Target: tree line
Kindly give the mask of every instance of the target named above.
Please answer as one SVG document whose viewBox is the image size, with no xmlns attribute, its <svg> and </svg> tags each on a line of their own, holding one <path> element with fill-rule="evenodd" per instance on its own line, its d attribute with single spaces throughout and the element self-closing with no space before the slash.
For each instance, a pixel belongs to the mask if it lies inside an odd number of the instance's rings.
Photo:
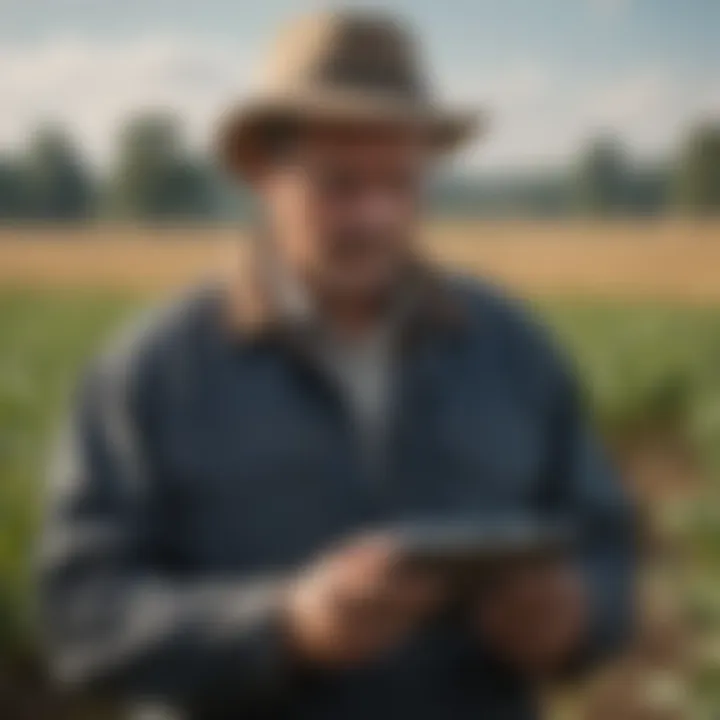
<svg viewBox="0 0 720 720">
<path fill-rule="evenodd" d="M 207 158 L 193 154 L 183 141 L 182 129 L 176 118 L 166 115 L 146 115 L 134 118 L 120 130 L 114 162 L 103 173 L 94 172 L 65 132 L 59 127 L 46 127 L 34 132 L 24 152 L 0 158 L 0 221 L 74 222 L 105 219 L 135 222 L 249 220 L 253 207 L 248 192 L 233 186 Z M 698 216 L 720 215 L 720 123 L 704 122 L 692 128 L 672 158 L 642 165 L 632 161 L 624 145 L 610 136 L 591 139 L 568 168 L 520 173 L 497 173 L 463 177 L 447 175 L 439 179 L 433 188 L 431 205 L 434 215 L 469 217 L 504 216 L 553 217 L 585 216 L 614 217 L 683 213 Z"/>
</svg>

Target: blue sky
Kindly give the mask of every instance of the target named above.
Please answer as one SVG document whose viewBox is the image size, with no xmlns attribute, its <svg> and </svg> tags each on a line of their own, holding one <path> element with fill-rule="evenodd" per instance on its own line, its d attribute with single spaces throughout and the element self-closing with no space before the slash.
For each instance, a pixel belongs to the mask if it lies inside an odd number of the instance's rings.
<svg viewBox="0 0 720 720">
<path fill-rule="evenodd" d="M 586 136 L 607 129 L 619 134 L 638 156 L 667 152 L 694 118 L 720 114 L 720 8 L 718 0 L 396 0 L 379 5 L 405 15 L 421 32 L 439 93 L 449 99 L 488 107 L 492 120 L 491 133 L 468 152 L 465 160 L 474 166 L 501 167 L 560 163 L 573 153 Z M 4 108 L 0 121 L 0 145 L 13 147 L 21 143 L 30 123 L 55 119 L 64 123 L 99 162 L 109 158 L 113 134 L 121 120 L 137 108 L 168 107 L 183 115 L 191 143 L 204 144 L 221 109 L 247 90 L 252 66 L 275 27 L 290 15 L 328 4 L 275 0 L 0 0 L 0 96 Z"/>
</svg>

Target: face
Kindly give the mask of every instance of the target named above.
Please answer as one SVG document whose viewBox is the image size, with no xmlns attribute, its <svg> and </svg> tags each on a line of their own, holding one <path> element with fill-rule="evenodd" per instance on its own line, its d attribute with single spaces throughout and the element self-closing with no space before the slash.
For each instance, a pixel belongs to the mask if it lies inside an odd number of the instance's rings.
<svg viewBox="0 0 720 720">
<path fill-rule="evenodd" d="M 319 290 L 334 296 L 370 296 L 390 286 L 411 253 L 423 194 L 428 158 L 424 137 L 405 128 L 322 127 L 303 133 L 292 151 L 259 174 L 256 186 L 264 204 L 278 252 Z"/>
</svg>

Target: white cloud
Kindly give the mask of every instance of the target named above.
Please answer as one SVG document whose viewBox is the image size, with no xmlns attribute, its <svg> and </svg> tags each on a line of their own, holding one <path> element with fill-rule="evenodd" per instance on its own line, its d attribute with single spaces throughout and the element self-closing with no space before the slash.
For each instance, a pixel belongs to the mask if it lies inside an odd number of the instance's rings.
<svg viewBox="0 0 720 720">
<path fill-rule="evenodd" d="M 510 89 L 504 97 L 501 92 L 495 96 L 497 104 L 491 102 L 490 110 L 496 109 L 495 120 L 485 143 L 480 145 L 473 154 L 472 161 L 483 166 L 532 166 L 561 163 L 571 157 L 588 137 L 598 133 L 613 133 L 626 145 L 630 153 L 641 158 L 650 158 L 672 151 L 678 144 L 689 127 L 700 119 L 709 117 L 720 119 L 720 82 L 710 74 L 690 76 L 681 74 L 668 67 L 639 67 L 618 77 L 596 84 L 583 82 L 569 70 L 545 73 L 543 82 L 536 85 L 537 92 L 518 96 Z"/>
<path fill-rule="evenodd" d="M 590 98 L 584 110 L 597 121 L 613 126 L 621 126 L 645 121 L 650 117 L 654 117 L 665 106 L 675 90 L 670 77 L 659 69 L 650 69 L 631 74 L 599 90 Z"/>
<path fill-rule="evenodd" d="M 568 138 L 555 131 L 555 111 L 567 95 L 568 79 L 558 69 L 537 62 L 523 61 L 502 68 L 474 74 L 471 80 L 455 77 L 451 98 L 477 104 L 486 111 L 488 118 L 488 130 L 486 136 L 464 157 L 464 162 L 471 165 L 493 166 L 512 165 L 535 165 L 540 163 L 557 162 L 567 150 Z"/>
<path fill-rule="evenodd" d="M 690 124 L 704 117 L 720 117 L 720 85 L 713 76 L 681 77 L 668 68 L 657 67 L 639 69 L 591 94 L 580 112 L 581 121 L 589 129 L 597 128 L 615 130 L 638 155 L 651 155 L 669 149 L 677 143 Z"/>
<path fill-rule="evenodd" d="M 0 95 L 3 99 L 3 112 L 0 118 L 0 144 L 12 147 L 22 143 L 31 127 L 44 122 L 58 122 L 68 127 L 96 159 L 104 160 L 108 157 L 118 125 L 129 115 L 142 109 L 167 109 L 180 114 L 191 138 L 198 142 L 208 134 L 211 120 L 229 102 L 240 94 L 246 85 L 245 69 L 249 64 L 241 51 L 211 43 L 198 43 L 175 37 L 152 36 L 129 42 L 109 42 L 70 38 L 58 39 L 43 45 L 6 47 L 0 51 Z"/>
<path fill-rule="evenodd" d="M 528 60 L 514 63 L 499 69 L 491 68 L 484 72 L 474 71 L 471 76 L 456 74 L 451 80 L 451 97 L 460 100 L 476 99 L 497 109 L 511 111 L 516 110 L 538 101 L 552 90 L 559 76 L 555 70 L 544 64 Z"/>
</svg>

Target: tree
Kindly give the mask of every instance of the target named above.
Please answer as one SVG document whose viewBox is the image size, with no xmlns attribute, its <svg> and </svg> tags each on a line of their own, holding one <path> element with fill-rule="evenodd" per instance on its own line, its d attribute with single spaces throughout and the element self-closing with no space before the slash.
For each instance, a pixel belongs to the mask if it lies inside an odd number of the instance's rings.
<svg viewBox="0 0 720 720">
<path fill-rule="evenodd" d="M 78 220 L 87 217 L 93 206 L 93 195 L 92 184 L 81 157 L 67 137 L 58 128 L 48 127 L 38 130 L 31 140 L 24 164 L 24 184 L 27 200 L 27 210 L 30 217 L 50 221 Z"/>
<path fill-rule="evenodd" d="M 697 215 L 720 214 L 720 124 L 707 123 L 698 126 L 691 131 L 687 139 L 678 164 L 675 186 L 675 195 L 676 205 L 682 210 Z"/>
<path fill-rule="evenodd" d="M 616 215 L 627 209 L 628 165 L 624 150 L 616 140 L 610 137 L 603 137 L 592 140 L 582 155 L 579 163 L 576 180 L 576 205 L 581 212 L 597 216 L 607 216 Z"/>
<path fill-rule="evenodd" d="M 667 162 L 655 161 L 634 167 L 628 180 L 627 199 L 628 207 L 634 214 L 646 216 L 658 215 L 666 212 L 669 204 L 669 187 L 672 176 L 672 171 Z"/>
<path fill-rule="evenodd" d="M 25 182 L 25 178 L 22 168 L 12 158 L 0 158 L 0 220 L 15 220 L 22 219 L 27 211 L 27 202 Z"/>
<path fill-rule="evenodd" d="M 125 126 L 120 137 L 117 162 L 109 181 L 109 207 L 112 214 L 119 217 L 138 220 L 159 220 L 185 218 L 206 217 L 212 213 L 214 204 L 212 183 L 205 166 L 188 156 L 182 144 L 178 124 L 172 117 L 164 115 L 145 115 L 134 119 Z"/>
</svg>

